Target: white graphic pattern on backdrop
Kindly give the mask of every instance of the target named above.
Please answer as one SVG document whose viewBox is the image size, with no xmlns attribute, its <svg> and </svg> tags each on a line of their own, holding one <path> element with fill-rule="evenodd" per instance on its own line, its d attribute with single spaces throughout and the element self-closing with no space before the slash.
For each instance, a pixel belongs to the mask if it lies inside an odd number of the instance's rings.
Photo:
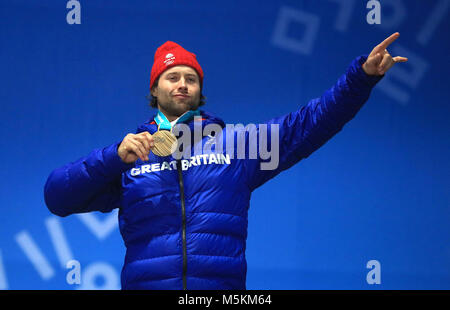
<svg viewBox="0 0 450 310">
<path fill-rule="evenodd" d="M 106 261 L 96 261 L 82 268 L 82 278 L 81 285 L 74 286 L 77 289 L 111 289 L 115 290 L 120 289 L 119 272 Z M 14 238 L 17 244 L 43 281 L 47 281 L 51 279 L 55 276 L 56 272 L 50 261 L 31 235 L 27 230 L 23 230 L 16 234 Z M 60 265 L 64 273 L 68 273 L 67 266 L 67 262 L 77 258 L 72 253 L 69 243 L 65 236 L 61 219 L 53 215 L 45 219 L 45 224 Z M 114 210 L 109 214 L 105 215 L 101 221 L 95 213 L 76 214 L 80 220 L 97 239 L 101 241 L 114 232 L 118 225 L 118 210 Z M 9 287 L 3 261 L 2 253 L 0 250 L 0 289 L 8 289 Z M 99 277 L 103 279 L 101 287 L 96 284 Z"/>
<path fill-rule="evenodd" d="M 308 57 L 313 54 L 319 31 L 321 18 L 319 13 L 309 12 L 293 7 L 281 6 L 277 15 L 271 43 L 280 48 Z M 425 76 L 429 66 L 429 62 L 417 52 L 396 43 L 389 52 L 394 56 L 401 55 L 410 59 L 403 67 L 396 66 L 391 69 L 390 74 L 385 76 L 376 89 L 381 91 L 401 105 L 406 105 L 419 84 Z M 450 0 L 440 0 L 427 16 L 416 38 L 417 42 L 424 46 L 430 41 L 434 33 L 439 29 L 439 25 L 445 17 L 450 6 Z M 382 15 L 382 22 L 378 25 L 374 25 L 389 34 L 400 27 L 407 17 L 407 7 L 402 0 L 382 1 L 382 11 L 392 12 L 388 15 Z M 328 0 L 335 3 L 339 6 L 334 24 L 334 30 L 345 33 L 348 29 L 349 22 L 353 14 L 366 18 L 364 14 L 355 11 L 355 0 Z M 289 27 L 298 27 L 300 23 L 305 29 L 301 38 L 288 37 Z"/>
</svg>

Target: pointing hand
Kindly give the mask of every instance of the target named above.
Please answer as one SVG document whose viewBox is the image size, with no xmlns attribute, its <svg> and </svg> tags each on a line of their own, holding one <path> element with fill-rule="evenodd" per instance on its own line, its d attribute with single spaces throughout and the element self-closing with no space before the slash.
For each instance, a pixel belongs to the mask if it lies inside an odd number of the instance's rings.
<svg viewBox="0 0 450 310">
<path fill-rule="evenodd" d="M 401 62 L 405 62 L 409 59 L 400 56 L 392 57 L 387 50 L 387 47 L 401 35 L 397 32 L 387 38 L 373 49 L 369 55 L 366 61 L 362 66 L 362 67 L 366 74 L 371 75 L 383 75 L 395 64 Z"/>
</svg>

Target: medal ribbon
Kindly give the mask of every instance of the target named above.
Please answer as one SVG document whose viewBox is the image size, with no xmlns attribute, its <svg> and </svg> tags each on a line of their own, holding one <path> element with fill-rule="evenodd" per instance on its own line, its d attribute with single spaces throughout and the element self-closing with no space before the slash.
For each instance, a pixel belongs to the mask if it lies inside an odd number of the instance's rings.
<svg viewBox="0 0 450 310">
<path fill-rule="evenodd" d="M 170 131 L 172 127 L 170 122 L 162 112 L 158 110 L 158 112 L 154 119 L 158 126 L 159 131 L 160 130 L 168 130 Z M 179 118 L 176 123 L 180 123 L 189 120 L 195 116 L 200 115 L 200 111 L 198 109 L 193 111 L 191 110 L 188 111 Z"/>
</svg>

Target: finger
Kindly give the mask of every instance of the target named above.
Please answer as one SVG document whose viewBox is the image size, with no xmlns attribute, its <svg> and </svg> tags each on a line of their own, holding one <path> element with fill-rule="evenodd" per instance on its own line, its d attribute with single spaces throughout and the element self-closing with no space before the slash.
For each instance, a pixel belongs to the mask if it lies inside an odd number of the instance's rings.
<svg viewBox="0 0 450 310">
<path fill-rule="evenodd" d="M 154 141 L 153 137 L 150 133 L 146 131 L 145 133 L 144 131 L 144 136 L 146 137 L 149 142 L 150 147 L 153 148 L 154 146 Z"/>
<path fill-rule="evenodd" d="M 408 58 L 399 56 L 397 56 L 393 58 L 393 60 L 395 63 L 402 62 L 407 62 L 408 60 Z"/>
<path fill-rule="evenodd" d="M 136 135 L 142 137 L 144 140 L 148 142 L 149 149 L 153 148 L 154 146 L 154 140 L 152 135 L 147 131 L 146 131 Z"/>
<path fill-rule="evenodd" d="M 367 65 L 374 66 L 378 67 L 382 59 L 382 55 L 379 53 L 377 53 L 377 54 L 373 56 L 368 58 L 367 61 Z"/>
<path fill-rule="evenodd" d="M 144 146 L 146 153 L 149 153 L 150 149 L 149 141 L 148 141 L 144 135 L 136 135 L 135 138 L 136 140 L 140 141 L 143 146 Z"/>
<path fill-rule="evenodd" d="M 383 74 L 389 67 L 389 66 L 393 64 L 393 60 L 391 56 L 388 53 L 384 55 L 382 60 L 379 66 L 378 65 L 378 70 L 380 74 Z"/>
<path fill-rule="evenodd" d="M 139 149 L 142 153 L 144 157 L 144 159 L 147 159 L 148 157 L 148 155 L 150 151 L 149 147 L 148 149 L 147 149 L 144 144 L 144 143 L 137 139 L 136 140 L 135 138 L 134 143 L 135 141 Z"/>
<path fill-rule="evenodd" d="M 134 153 L 137 156 L 142 160 L 144 158 L 142 152 L 140 151 L 138 146 L 132 141 L 128 141 L 127 146 L 126 145 L 128 152 Z"/>
<path fill-rule="evenodd" d="M 130 139 L 128 144 L 133 152 L 143 161 L 147 160 L 146 159 L 145 151 L 141 143 L 140 142 L 136 140 Z"/>
<path fill-rule="evenodd" d="M 401 35 L 397 32 L 387 38 L 377 46 L 377 50 L 380 51 L 384 51 L 382 50 L 388 49 L 386 48 L 398 38 Z"/>
</svg>

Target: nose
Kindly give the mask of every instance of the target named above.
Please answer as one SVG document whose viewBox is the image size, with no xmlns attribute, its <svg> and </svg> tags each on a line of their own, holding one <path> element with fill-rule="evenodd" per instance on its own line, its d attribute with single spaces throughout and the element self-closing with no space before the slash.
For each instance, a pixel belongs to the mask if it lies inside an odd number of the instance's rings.
<svg viewBox="0 0 450 310">
<path fill-rule="evenodd" d="M 179 93 L 186 94 L 188 93 L 188 89 L 186 83 L 184 79 L 180 79 L 180 81 L 179 81 L 177 86 L 178 90 L 177 92 Z"/>
<path fill-rule="evenodd" d="M 187 87 L 185 79 L 183 77 L 181 78 L 180 78 L 178 87 L 181 91 L 182 88 L 184 91 L 187 91 Z"/>
</svg>

